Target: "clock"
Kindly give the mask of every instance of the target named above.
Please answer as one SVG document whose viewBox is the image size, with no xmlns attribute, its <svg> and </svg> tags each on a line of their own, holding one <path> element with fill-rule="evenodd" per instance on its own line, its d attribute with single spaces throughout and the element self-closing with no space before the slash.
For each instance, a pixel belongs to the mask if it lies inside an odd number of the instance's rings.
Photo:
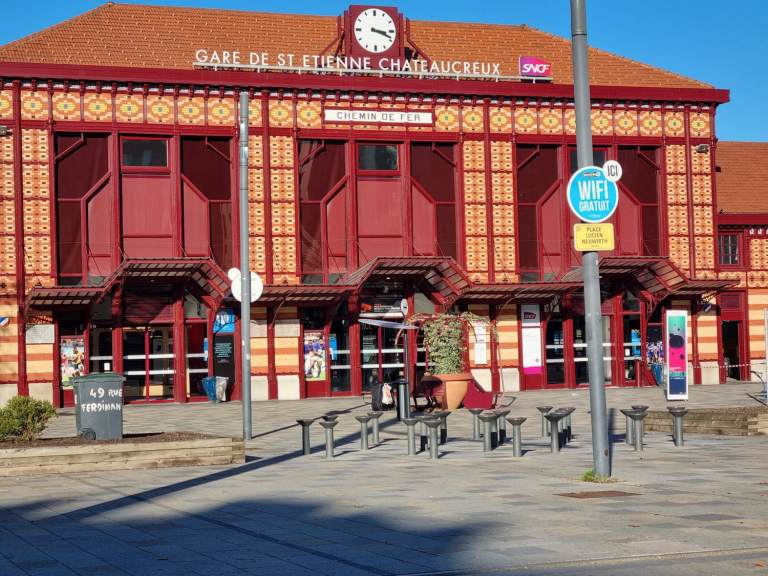
<svg viewBox="0 0 768 576">
<path fill-rule="evenodd" d="M 403 24 L 403 19 L 397 8 L 365 5 L 352 5 L 345 13 L 345 49 L 347 57 L 364 58 L 371 60 L 367 66 L 373 69 L 388 69 L 397 68 L 396 62 L 401 64 L 404 59 Z"/>
<path fill-rule="evenodd" d="M 353 31 L 355 39 L 361 48 L 374 54 L 380 54 L 390 49 L 394 44 L 397 38 L 397 27 L 392 17 L 385 11 L 379 8 L 368 8 L 361 11 L 353 23 Z"/>
</svg>

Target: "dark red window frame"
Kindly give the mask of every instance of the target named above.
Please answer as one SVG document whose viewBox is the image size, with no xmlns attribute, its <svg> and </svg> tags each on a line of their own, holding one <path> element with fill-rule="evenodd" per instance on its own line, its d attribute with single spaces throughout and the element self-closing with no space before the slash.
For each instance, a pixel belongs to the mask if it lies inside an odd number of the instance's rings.
<svg viewBox="0 0 768 576">
<path fill-rule="evenodd" d="M 718 233 L 718 263 L 720 267 L 731 269 L 744 269 L 745 265 L 743 255 L 744 255 L 743 244 L 743 232 L 730 230 Z M 723 249 L 727 247 L 735 249 L 735 252 L 726 253 Z M 733 262 L 734 256 L 736 261 Z"/>
</svg>

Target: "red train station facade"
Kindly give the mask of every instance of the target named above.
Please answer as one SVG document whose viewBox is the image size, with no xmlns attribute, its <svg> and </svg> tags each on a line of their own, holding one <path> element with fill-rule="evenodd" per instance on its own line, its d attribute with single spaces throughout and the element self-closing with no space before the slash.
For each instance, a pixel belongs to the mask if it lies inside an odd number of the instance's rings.
<svg viewBox="0 0 768 576">
<path fill-rule="evenodd" d="M 587 384 L 581 257 L 573 248 L 574 217 L 566 205 L 565 186 L 575 167 L 575 129 L 570 42 L 528 27 L 411 21 L 394 7 L 352 6 L 339 18 L 108 4 L 49 30 L 0 47 L 0 185 L 4 218 L 0 236 L 0 401 L 20 392 L 70 404 L 69 377 L 109 370 L 125 374 L 128 402 L 185 402 L 205 399 L 198 382 L 206 375 L 228 376 L 234 400 L 248 384 L 255 400 L 361 394 L 375 381 L 396 378 L 404 371 L 403 343 L 393 330 L 359 323 L 361 318 L 400 319 L 403 298 L 413 313 L 469 310 L 493 320 L 499 336 L 468 340 L 468 359 L 477 380 L 493 389 L 575 388 Z M 648 363 L 654 343 L 663 341 L 666 310 L 687 311 L 689 373 L 696 384 L 749 378 L 749 368 L 722 368 L 766 356 L 750 319 L 768 298 L 763 260 L 745 256 L 758 250 L 763 216 L 746 217 L 717 195 L 716 109 L 728 101 L 728 91 L 591 48 L 592 122 L 596 166 L 617 159 L 623 167 L 618 211 L 610 218 L 616 231 L 616 249 L 601 255 L 605 375 L 610 386 L 655 385 Z M 241 91 L 249 93 L 249 266 L 264 279 L 264 295 L 252 305 L 252 375 L 240 374 L 239 303 L 232 298 L 227 270 L 238 265 L 238 104 Z M 423 346 L 414 339 L 410 352 L 415 383 L 428 367 Z"/>
</svg>

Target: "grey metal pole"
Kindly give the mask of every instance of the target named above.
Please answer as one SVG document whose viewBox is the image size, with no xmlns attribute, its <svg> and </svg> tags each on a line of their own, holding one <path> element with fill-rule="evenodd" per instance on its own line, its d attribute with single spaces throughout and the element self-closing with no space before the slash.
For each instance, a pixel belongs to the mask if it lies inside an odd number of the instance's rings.
<svg viewBox="0 0 768 576">
<path fill-rule="evenodd" d="M 598 263 L 598 252 L 583 252 L 583 261 L 586 341 L 587 347 L 594 471 L 598 476 L 611 476 L 610 466 L 603 356 L 603 338 L 601 316 Z M 571 17 L 574 82 L 574 93 L 578 168 L 584 168 L 593 165 L 593 153 L 591 129 L 591 104 L 589 78 L 587 41 L 586 0 L 571 0 Z"/>
<path fill-rule="evenodd" d="M 247 91 L 240 91 L 239 173 L 239 230 L 240 246 L 241 298 L 241 356 L 243 427 L 243 437 L 247 440 L 252 439 L 251 371 L 250 340 L 250 317 L 251 289 L 249 261 L 249 214 L 248 191 L 248 150 L 249 128 L 249 99 Z"/>
</svg>

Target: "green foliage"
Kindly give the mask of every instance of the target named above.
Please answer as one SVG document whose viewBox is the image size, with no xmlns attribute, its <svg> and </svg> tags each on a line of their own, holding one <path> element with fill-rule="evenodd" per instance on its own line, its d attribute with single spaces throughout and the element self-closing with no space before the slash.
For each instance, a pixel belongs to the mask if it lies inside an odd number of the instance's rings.
<svg viewBox="0 0 768 576">
<path fill-rule="evenodd" d="M 424 314 L 413 316 L 410 320 L 410 324 L 421 324 L 430 364 L 429 374 L 453 374 L 462 373 L 467 371 L 463 353 L 467 350 L 465 333 L 472 337 L 475 322 L 482 322 L 497 337 L 496 329 L 489 319 L 469 312 L 465 312 L 459 315 L 441 314 L 428 315 Z"/>
<path fill-rule="evenodd" d="M 583 482 L 604 483 L 611 483 L 616 481 L 614 479 L 608 476 L 604 476 L 596 475 L 594 469 L 589 469 L 578 479 Z"/>
<path fill-rule="evenodd" d="M 0 441 L 17 440 L 30 441 L 37 439 L 47 427 L 50 419 L 58 416 L 54 406 L 48 401 L 39 400 L 26 396 L 15 396 L 9 400 L 5 408 L 0 411 Z"/>
</svg>

